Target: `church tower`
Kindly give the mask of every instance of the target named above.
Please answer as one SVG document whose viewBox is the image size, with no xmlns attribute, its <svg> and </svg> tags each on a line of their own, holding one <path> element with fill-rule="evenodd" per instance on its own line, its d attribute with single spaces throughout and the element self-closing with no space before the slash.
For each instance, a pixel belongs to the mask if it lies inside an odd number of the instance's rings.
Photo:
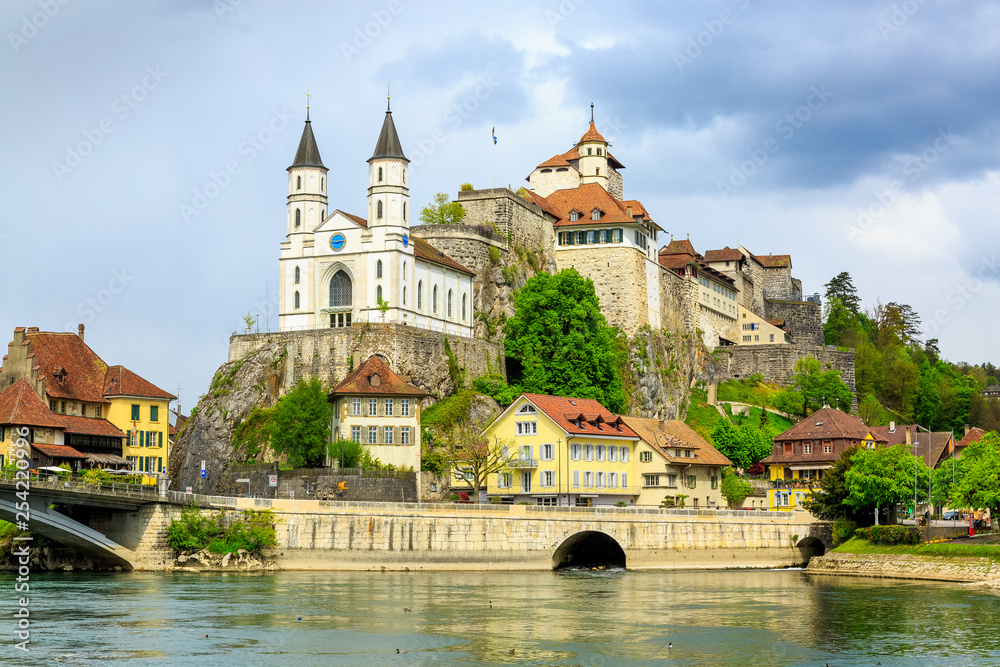
<svg viewBox="0 0 1000 667">
<path fill-rule="evenodd" d="M 326 217 L 327 209 L 327 169 L 322 162 L 316 141 L 312 130 L 308 104 L 304 128 L 293 163 L 288 167 L 287 234 L 312 233 Z"/>
<path fill-rule="evenodd" d="M 369 228 L 378 226 L 401 227 L 404 234 L 409 225 L 408 160 L 403 153 L 392 117 L 392 113 L 387 102 L 387 110 L 374 153 L 368 161 L 369 167 L 368 208 L 367 216 Z"/>
<path fill-rule="evenodd" d="M 580 157 L 579 166 L 582 184 L 591 183 L 598 183 L 607 191 L 609 191 L 608 180 L 610 175 L 607 152 L 608 143 L 596 129 L 593 116 L 593 104 L 591 104 L 592 117 L 588 131 L 584 134 L 577 145 Z"/>
</svg>

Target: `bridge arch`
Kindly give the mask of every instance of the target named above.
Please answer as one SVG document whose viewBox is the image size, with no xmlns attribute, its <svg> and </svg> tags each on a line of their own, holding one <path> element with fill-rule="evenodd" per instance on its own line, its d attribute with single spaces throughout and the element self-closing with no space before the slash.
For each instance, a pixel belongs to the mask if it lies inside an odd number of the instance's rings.
<svg viewBox="0 0 1000 667">
<path fill-rule="evenodd" d="M 619 567 L 624 568 L 626 564 L 626 555 L 624 550 L 614 538 L 603 532 L 587 530 L 576 533 L 565 539 L 554 552 L 552 562 L 552 569 L 558 569 L 568 567 Z"/>
<path fill-rule="evenodd" d="M 802 558 L 802 563 L 807 565 L 812 558 L 822 556 L 826 553 L 826 546 L 820 538 L 815 536 L 806 536 L 800 540 L 796 545 Z"/>
</svg>

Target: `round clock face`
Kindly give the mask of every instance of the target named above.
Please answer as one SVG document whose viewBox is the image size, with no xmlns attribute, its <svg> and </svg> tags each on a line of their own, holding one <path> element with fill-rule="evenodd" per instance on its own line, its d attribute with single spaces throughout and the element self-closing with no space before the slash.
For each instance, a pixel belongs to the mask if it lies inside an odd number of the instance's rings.
<svg viewBox="0 0 1000 667">
<path fill-rule="evenodd" d="M 330 245 L 331 249 L 338 252 L 344 248 L 346 244 L 346 240 L 345 236 L 341 233 L 337 233 L 332 236 L 330 241 Z"/>
<path fill-rule="evenodd" d="M 404 247 L 408 247 L 409 240 L 408 235 L 405 235 L 404 233 L 403 239 L 403 243 Z"/>
</svg>

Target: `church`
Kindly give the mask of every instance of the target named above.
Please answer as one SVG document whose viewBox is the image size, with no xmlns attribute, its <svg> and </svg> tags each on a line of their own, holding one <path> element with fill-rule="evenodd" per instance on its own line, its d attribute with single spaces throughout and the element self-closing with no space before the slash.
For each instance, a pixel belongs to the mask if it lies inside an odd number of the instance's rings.
<svg viewBox="0 0 1000 667">
<path fill-rule="evenodd" d="M 304 129 L 292 165 L 288 167 L 286 239 L 280 246 L 279 330 L 353 327 L 365 323 L 396 323 L 468 337 L 473 335 L 473 272 L 423 240 L 410 235 L 409 160 L 405 158 L 389 106 L 369 164 L 366 218 L 338 209 L 328 213 L 327 184 L 328 171 L 321 158 L 307 110 Z"/>
</svg>

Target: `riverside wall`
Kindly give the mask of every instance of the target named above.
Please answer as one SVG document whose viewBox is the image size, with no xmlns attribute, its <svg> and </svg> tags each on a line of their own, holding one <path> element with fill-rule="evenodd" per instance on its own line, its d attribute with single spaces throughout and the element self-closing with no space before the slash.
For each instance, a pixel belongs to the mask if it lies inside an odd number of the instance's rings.
<svg viewBox="0 0 1000 667">
<path fill-rule="evenodd" d="M 811 559 L 806 571 L 812 574 L 946 581 L 970 583 L 1000 581 L 1000 563 L 989 558 L 936 557 L 901 554 L 872 554 L 831 553 Z"/>
<path fill-rule="evenodd" d="M 507 506 L 399 503 L 343 503 L 336 501 L 269 500 L 230 497 L 223 511 L 234 514 L 244 508 L 272 508 L 278 516 L 276 528 L 279 545 L 271 554 L 275 570 L 462 570 L 499 571 L 551 570 L 557 550 L 569 539 L 587 531 L 604 533 L 614 539 L 625 552 L 628 569 L 697 569 L 768 568 L 798 565 L 808 560 L 818 544 L 829 539 L 829 527 L 788 513 L 743 512 L 617 508 L 543 508 L 532 506 Z M 166 570 L 174 565 L 165 534 L 171 518 L 178 516 L 182 506 L 156 503 L 145 507 L 137 513 L 112 515 L 103 526 L 109 536 L 137 552 L 136 570 Z"/>
</svg>

